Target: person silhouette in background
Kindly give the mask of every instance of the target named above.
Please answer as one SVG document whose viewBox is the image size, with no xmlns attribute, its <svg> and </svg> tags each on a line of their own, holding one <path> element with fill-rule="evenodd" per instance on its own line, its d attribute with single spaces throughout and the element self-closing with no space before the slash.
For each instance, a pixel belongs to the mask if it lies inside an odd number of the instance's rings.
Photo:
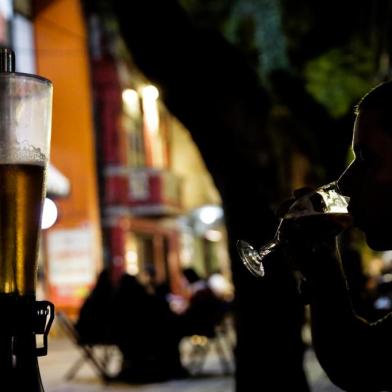
<svg viewBox="0 0 392 392">
<path fill-rule="evenodd" d="M 143 268 L 141 280 L 148 293 L 156 296 L 167 302 L 167 298 L 170 294 L 170 286 L 167 281 L 159 281 L 157 276 L 156 267 L 152 264 L 145 264 L 147 265 Z"/>
<path fill-rule="evenodd" d="M 163 381 L 174 378 L 183 378 L 188 376 L 188 372 L 183 367 L 180 360 L 179 343 L 181 337 L 178 326 L 177 317 L 170 309 L 168 303 L 154 293 L 149 292 L 137 278 L 126 273 L 117 274 L 113 268 L 107 268 L 102 271 L 93 290 L 87 298 L 80 311 L 79 318 L 75 326 L 83 342 L 89 342 L 93 344 L 106 343 L 116 344 L 122 353 L 122 368 L 116 379 L 120 381 L 131 383 L 145 383 Z"/>
<path fill-rule="evenodd" d="M 145 288 L 149 295 L 149 305 L 151 322 L 156 335 L 155 347 L 159 354 L 158 363 L 164 374 L 169 378 L 180 379 L 189 377 L 189 373 L 185 367 L 181 364 L 181 357 L 179 344 L 184 335 L 183 334 L 182 328 L 179 316 L 171 309 L 169 300 L 170 294 L 170 287 L 167 281 L 159 281 L 157 275 L 155 267 L 151 264 L 147 264 L 144 268 L 142 281 Z"/>
<path fill-rule="evenodd" d="M 204 335 L 208 337 L 211 337 L 215 335 L 215 328 L 224 318 L 228 311 L 228 303 L 217 296 L 209 286 L 206 280 L 201 278 L 194 269 L 190 268 L 183 269 L 183 274 L 187 282 L 189 299 L 188 306 L 181 316 L 184 330 L 183 334 L 186 336 L 194 335 Z"/>
<path fill-rule="evenodd" d="M 113 316 L 111 307 L 115 297 L 115 293 L 116 289 L 111 278 L 111 273 L 109 269 L 104 269 L 99 275 L 95 286 L 85 300 L 79 312 L 79 316 L 75 325 L 75 327 L 80 337 L 81 343 L 93 344 L 112 343 L 114 342 L 113 333 L 113 327 L 112 320 Z"/>
</svg>

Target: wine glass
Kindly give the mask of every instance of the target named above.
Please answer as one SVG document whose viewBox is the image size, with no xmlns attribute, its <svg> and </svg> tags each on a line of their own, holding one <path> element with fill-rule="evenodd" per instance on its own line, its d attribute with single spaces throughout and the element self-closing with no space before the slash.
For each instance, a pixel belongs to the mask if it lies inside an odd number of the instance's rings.
<svg viewBox="0 0 392 392">
<path fill-rule="evenodd" d="M 241 240 L 237 241 L 237 249 L 244 264 L 252 274 L 258 277 L 263 277 L 265 274 L 265 260 L 270 254 L 283 246 L 286 240 L 290 240 L 284 234 L 288 231 L 283 229 L 291 224 L 304 229 L 310 233 L 315 232 L 322 222 L 323 234 L 336 235 L 346 228 L 350 226 L 352 220 L 350 215 L 347 210 L 349 198 L 341 194 L 336 180 L 304 195 L 295 200 L 281 219 L 273 239 L 258 250 L 245 241 Z"/>
</svg>

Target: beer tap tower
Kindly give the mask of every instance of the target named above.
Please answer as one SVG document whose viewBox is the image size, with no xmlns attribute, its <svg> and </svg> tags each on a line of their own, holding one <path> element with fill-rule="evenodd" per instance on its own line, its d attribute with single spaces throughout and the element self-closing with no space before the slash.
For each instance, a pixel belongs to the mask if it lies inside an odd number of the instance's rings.
<svg viewBox="0 0 392 392">
<path fill-rule="evenodd" d="M 47 354 L 47 336 L 54 317 L 54 305 L 47 301 L 36 301 L 37 258 L 42 210 L 45 193 L 45 175 L 49 157 L 52 103 L 52 82 L 39 76 L 15 72 L 15 54 L 10 48 L 0 48 L 0 314 L 0 391 L 26 391 L 33 392 L 44 391 L 41 380 L 37 357 Z M 40 334 L 41 342 L 36 344 Z"/>
</svg>

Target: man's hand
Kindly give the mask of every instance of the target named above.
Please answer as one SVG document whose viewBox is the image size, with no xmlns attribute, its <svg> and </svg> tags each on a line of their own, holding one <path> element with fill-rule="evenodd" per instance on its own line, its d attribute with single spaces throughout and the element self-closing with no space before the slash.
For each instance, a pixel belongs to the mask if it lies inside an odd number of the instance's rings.
<svg viewBox="0 0 392 392">
<path fill-rule="evenodd" d="M 344 214 L 327 214 L 323 213 L 322 205 L 323 201 L 322 197 L 311 188 L 301 188 L 294 191 L 294 197 L 285 201 L 278 209 L 277 214 L 283 219 L 279 232 L 279 238 L 283 246 L 282 247 L 294 270 L 299 270 L 306 278 L 309 270 L 313 268 L 317 263 L 318 253 L 321 252 L 333 255 L 335 258 L 336 250 L 336 237 L 342 230 L 345 225 L 344 218 Z M 306 207 L 308 200 L 312 206 L 308 213 Z"/>
</svg>

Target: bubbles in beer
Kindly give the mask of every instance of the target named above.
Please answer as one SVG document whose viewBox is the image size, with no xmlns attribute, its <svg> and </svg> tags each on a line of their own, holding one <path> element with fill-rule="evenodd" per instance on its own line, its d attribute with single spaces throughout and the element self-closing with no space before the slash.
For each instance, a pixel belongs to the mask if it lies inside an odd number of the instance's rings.
<svg viewBox="0 0 392 392">
<path fill-rule="evenodd" d="M 19 295 L 31 294 L 35 292 L 35 287 L 39 231 L 44 193 L 44 184 L 45 172 L 43 164 L 14 164 L 0 164 L 0 293 L 15 293 Z"/>
</svg>

